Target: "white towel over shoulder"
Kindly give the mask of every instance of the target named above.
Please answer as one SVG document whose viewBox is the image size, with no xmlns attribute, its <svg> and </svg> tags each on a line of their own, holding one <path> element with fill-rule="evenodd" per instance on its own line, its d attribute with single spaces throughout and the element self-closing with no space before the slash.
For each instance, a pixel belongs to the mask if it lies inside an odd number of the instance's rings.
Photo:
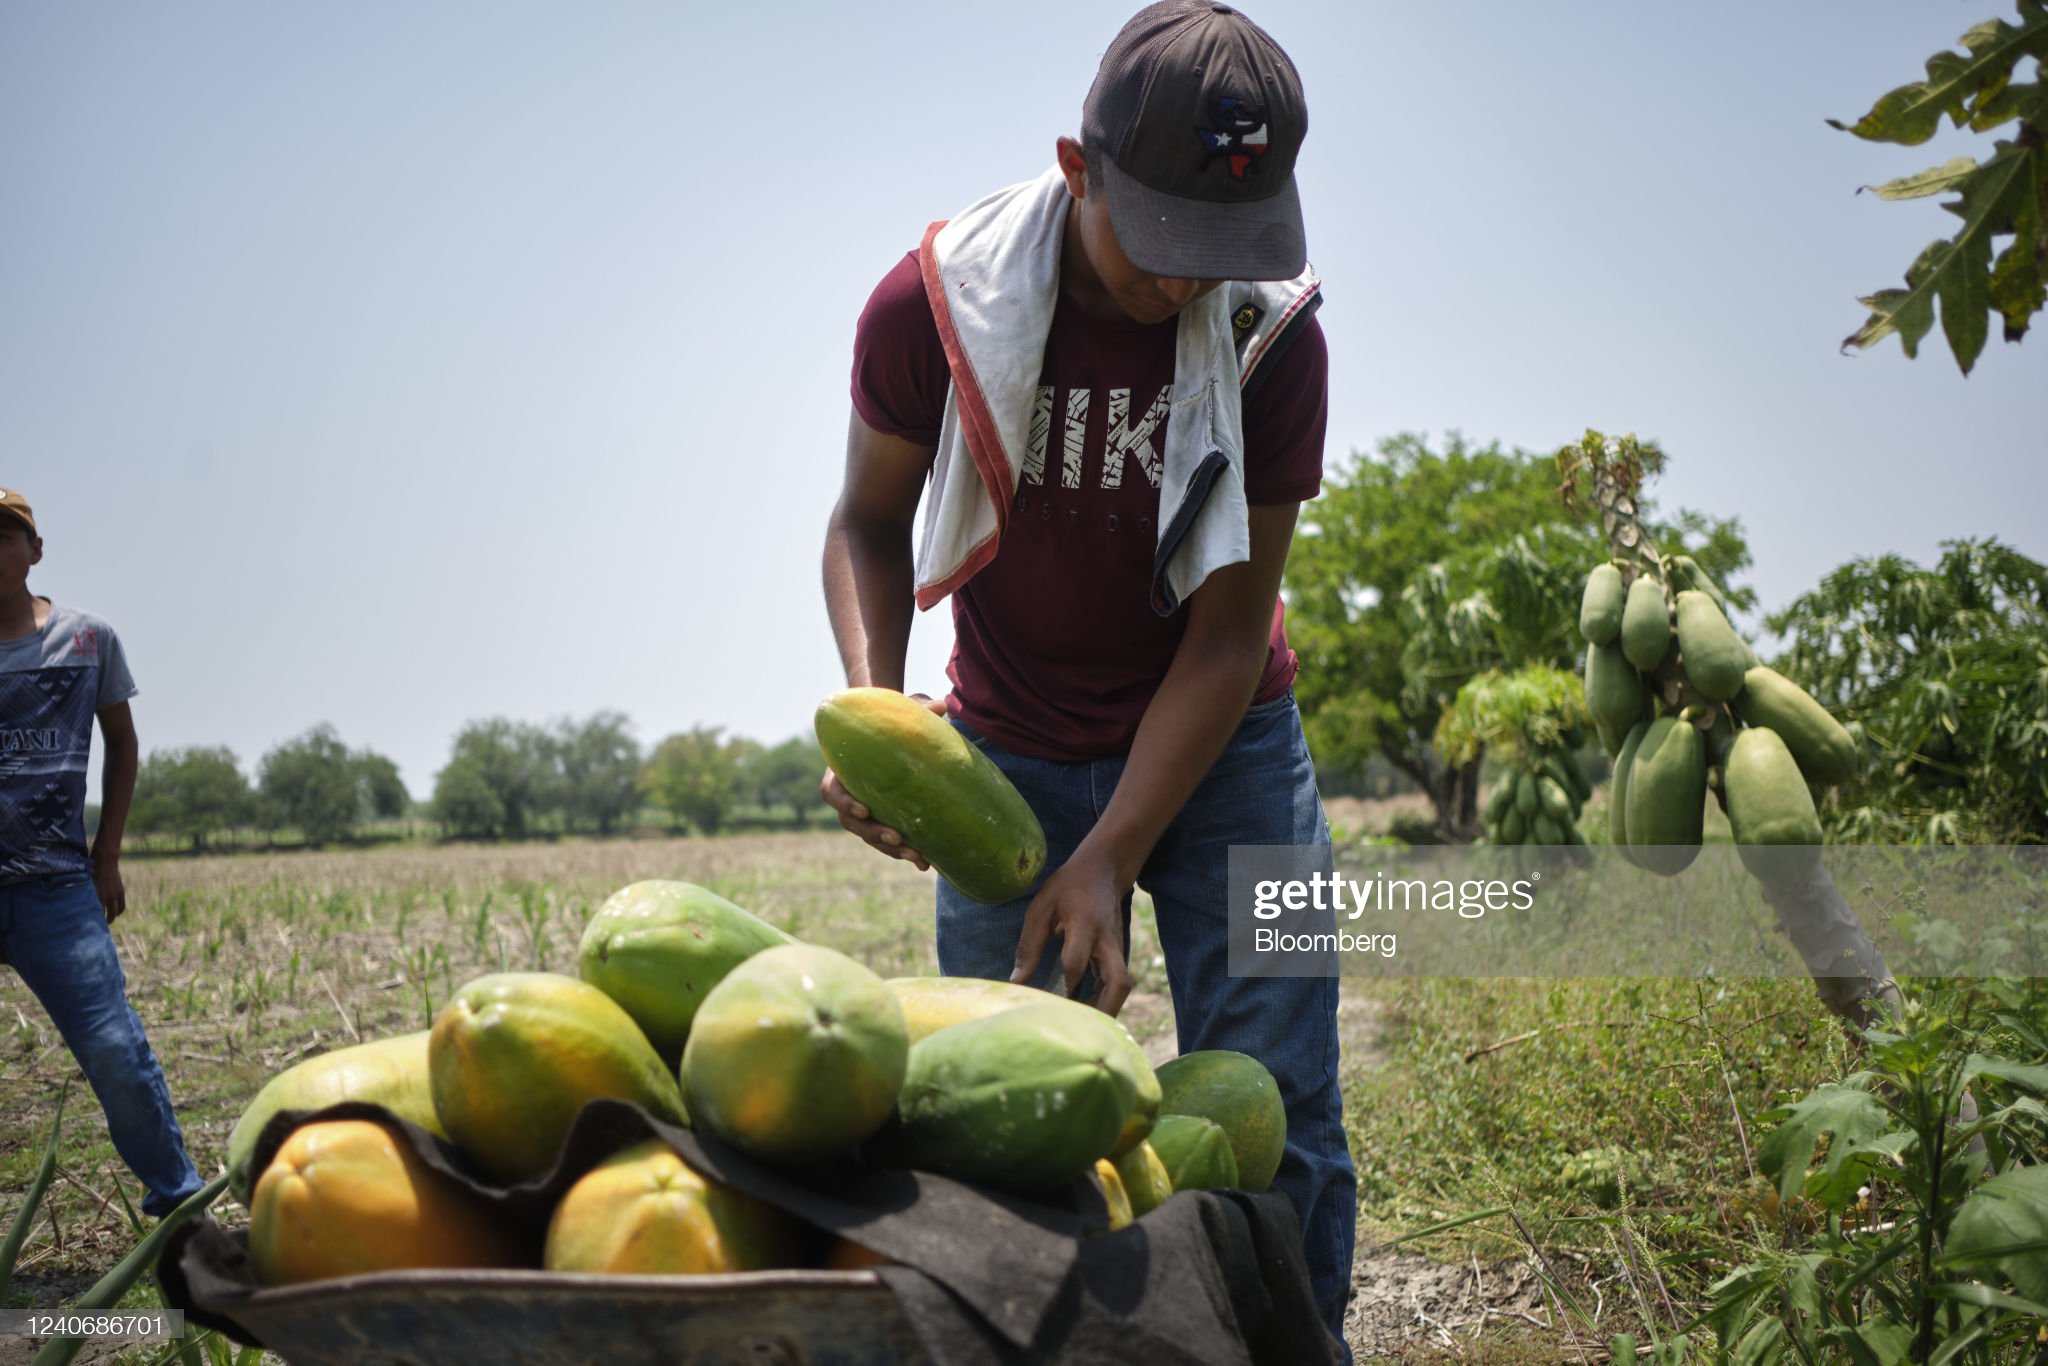
<svg viewBox="0 0 2048 1366">
<path fill-rule="evenodd" d="M 916 596 L 921 609 L 940 602 L 992 559 L 1010 518 L 1059 285 L 1060 256 L 1070 195 L 1056 167 L 1037 179 L 999 191 L 927 231 L 919 255 L 922 274 L 951 372 L 916 564 Z M 1242 471 L 1241 393 L 1274 345 L 1319 304 L 1319 282 L 1311 269 L 1286 282 L 1229 282 L 1180 312 L 1175 372 L 1164 438 L 1158 537 L 1150 594 L 1155 611 L 1169 615 L 1217 568 L 1249 559 L 1248 521 Z"/>
</svg>

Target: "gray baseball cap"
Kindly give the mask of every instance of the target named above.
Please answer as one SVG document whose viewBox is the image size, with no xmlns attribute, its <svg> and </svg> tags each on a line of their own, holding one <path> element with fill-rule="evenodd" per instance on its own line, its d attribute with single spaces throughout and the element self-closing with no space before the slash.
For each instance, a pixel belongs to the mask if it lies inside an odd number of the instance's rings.
<svg viewBox="0 0 2048 1366">
<path fill-rule="evenodd" d="M 1298 276 L 1306 265 L 1305 237 L 1293 170 L 1308 121 L 1299 76 L 1283 49 L 1240 12 L 1211 0 L 1161 0 L 1134 15 L 1107 49 L 1083 107 L 1082 142 L 1096 150 L 1107 204 L 1119 244 L 1135 265 L 1158 276 L 1192 279 L 1278 280 Z"/>
</svg>

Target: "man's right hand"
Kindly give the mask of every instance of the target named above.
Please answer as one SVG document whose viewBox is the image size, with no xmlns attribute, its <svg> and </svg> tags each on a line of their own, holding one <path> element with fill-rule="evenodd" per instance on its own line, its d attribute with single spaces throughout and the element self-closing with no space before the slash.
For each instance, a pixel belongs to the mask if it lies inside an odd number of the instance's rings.
<svg viewBox="0 0 2048 1366">
<path fill-rule="evenodd" d="M 835 772 L 827 768 L 821 781 L 820 794 L 823 800 L 834 809 L 843 828 L 860 837 L 872 847 L 891 857 L 910 861 L 921 871 L 929 871 L 930 863 L 920 852 L 904 843 L 901 833 L 872 819 L 872 812 L 843 786 Z M 946 702 L 920 693 L 909 695 L 942 717 L 947 714 Z"/>
<path fill-rule="evenodd" d="M 860 837 L 875 849 L 894 858 L 910 860 L 921 871 L 929 870 L 929 863 L 918 851 L 904 844 L 900 833 L 873 820 L 869 809 L 855 798 L 841 783 L 835 772 L 827 768 L 820 785 L 820 795 L 837 813 L 842 827 Z"/>
</svg>

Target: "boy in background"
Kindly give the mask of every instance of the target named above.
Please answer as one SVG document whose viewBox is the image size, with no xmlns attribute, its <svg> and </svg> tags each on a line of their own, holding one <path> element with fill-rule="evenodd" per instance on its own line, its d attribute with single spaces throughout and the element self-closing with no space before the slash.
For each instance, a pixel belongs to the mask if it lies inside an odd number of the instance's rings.
<svg viewBox="0 0 2048 1366">
<path fill-rule="evenodd" d="M 143 1213 L 162 1217 L 203 1185 L 187 1154 L 161 1068 L 125 995 L 125 977 L 108 927 L 126 908 L 118 854 L 137 775 L 139 747 L 127 701 L 137 692 L 118 639 L 106 621 L 29 593 L 27 576 L 44 551 L 30 504 L 16 491 L 0 488 L 0 961 L 11 965 L 44 1007 L 98 1096 L 117 1152 L 146 1188 Z M 105 744 L 101 818 L 90 848 L 83 828 L 93 718 L 97 717 Z"/>
</svg>

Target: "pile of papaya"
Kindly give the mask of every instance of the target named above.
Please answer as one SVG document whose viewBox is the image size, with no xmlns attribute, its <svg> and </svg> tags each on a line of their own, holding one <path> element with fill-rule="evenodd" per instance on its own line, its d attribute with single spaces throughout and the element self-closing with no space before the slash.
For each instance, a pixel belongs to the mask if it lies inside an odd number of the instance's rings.
<svg viewBox="0 0 2048 1366">
<path fill-rule="evenodd" d="M 1537 748 L 1530 753 L 1530 767 L 1508 767 L 1492 788 L 1481 814 L 1486 843 L 1493 845 L 1584 845 L 1586 841 L 1578 825 L 1584 802 L 1591 797 L 1591 787 L 1569 752 L 1555 748 Z"/>
<path fill-rule="evenodd" d="M 434 1015 L 431 1029 L 322 1053 L 276 1075 L 255 1096 L 228 1139 L 231 1186 L 249 1210 L 249 1262 L 265 1285 L 399 1269 L 532 1266 L 530 1250 L 475 1190 L 423 1160 L 400 1126 L 371 1119 L 311 1119 L 295 1128 L 256 1171 L 259 1137 L 274 1114 L 365 1101 L 434 1135 L 476 1180 L 503 1189 L 550 1173 L 580 1107 L 603 1096 L 632 1102 L 654 1119 L 712 1137 L 764 1164 L 815 1173 L 847 1160 L 922 1170 L 1028 1197 L 1051 1197 L 1089 1180 L 1101 1190 L 1111 1232 L 1142 1218 L 1181 1189 L 1266 1189 L 1279 1163 L 1287 1126 L 1277 1086 L 1265 1067 L 1241 1053 L 1196 1052 L 1155 1068 L 1122 1025 L 1090 1006 L 1028 987 L 974 979 L 882 978 L 844 953 L 800 941 L 703 887 L 653 880 L 621 888 L 591 916 L 580 943 L 578 975 L 504 971 L 470 981 Z M 540 1267 L 558 1272 L 699 1274 L 797 1267 L 858 1268 L 881 1259 L 695 1170 L 669 1143 L 653 1138 L 615 1153 L 566 1186 L 550 1216 Z"/>
<path fill-rule="evenodd" d="M 1709 793 L 1724 806 L 1740 856 L 1751 873 L 1770 886 L 1803 882 L 1818 861 L 1823 835 L 1814 793 L 1853 774 L 1857 760 L 1853 738 L 1806 690 L 1763 664 L 1729 623 L 1724 594 L 1688 555 L 1661 556 L 1646 548 L 1638 558 L 1604 563 L 1591 569 L 1583 591 L 1579 627 L 1586 644 L 1585 685 L 1586 706 L 1613 765 L 1609 799 L 1610 842 L 1636 865 L 1668 877 L 1686 869 L 1698 855 Z"/>
</svg>

